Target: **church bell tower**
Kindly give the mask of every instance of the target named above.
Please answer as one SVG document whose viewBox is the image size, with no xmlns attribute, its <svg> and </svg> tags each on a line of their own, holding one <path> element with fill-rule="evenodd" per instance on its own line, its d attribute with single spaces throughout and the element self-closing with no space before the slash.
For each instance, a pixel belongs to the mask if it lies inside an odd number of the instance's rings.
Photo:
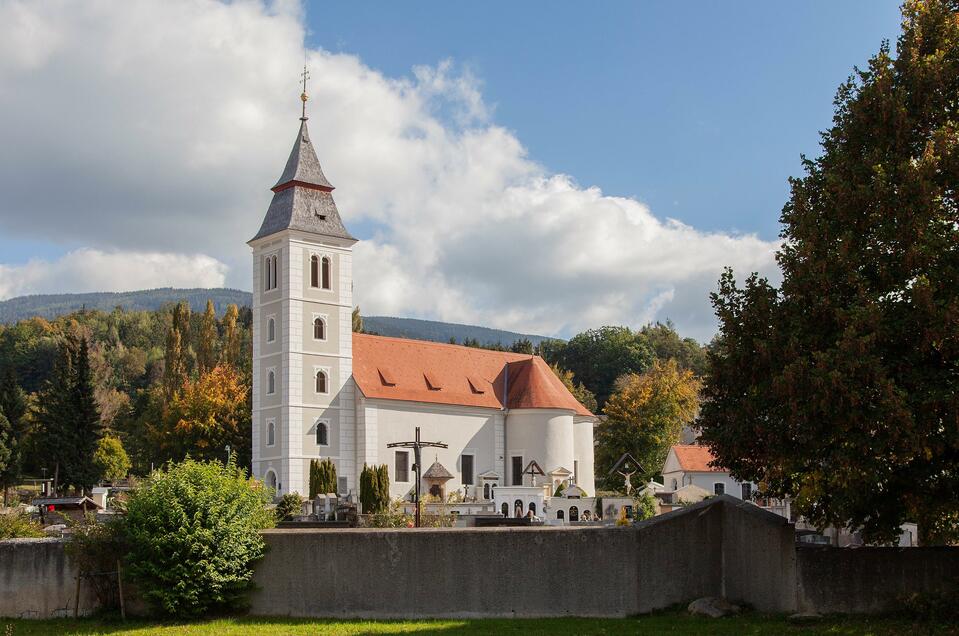
<svg viewBox="0 0 959 636">
<path fill-rule="evenodd" d="M 295 492 L 307 497 L 310 459 L 331 458 L 336 465 L 340 491 L 355 490 L 355 391 L 352 375 L 352 248 L 356 241 L 345 228 L 332 196 L 333 185 L 325 178 L 309 135 L 306 112 L 306 72 L 304 68 L 303 109 L 298 132 L 282 175 L 272 189 L 274 196 L 258 232 L 248 243 L 253 253 L 253 380 L 252 445 L 253 473 L 279 494 Z"/>
</svg>

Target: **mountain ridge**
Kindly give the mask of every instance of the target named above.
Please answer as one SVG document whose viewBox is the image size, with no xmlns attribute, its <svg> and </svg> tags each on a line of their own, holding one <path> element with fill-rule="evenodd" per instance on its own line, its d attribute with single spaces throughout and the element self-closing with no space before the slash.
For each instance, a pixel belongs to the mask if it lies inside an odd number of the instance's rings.
<svg viewBox="0 0 959 636">
<path fill-rule="evenodd" d="M 194 311 L 204 311 L 207 300 L 212 300 L 217 314 L 222 315 L 228 305 L 251 306 L 252 293 L 241 290 L 226 288 L 163 288 L 125 292 L 94 292 L 70 294 L 39 294 L 16 297 L 0 301 L 0 324 L 10 324 L 37 316 L 51 321 L 60 316 L 85 309 L 109 312 L 118 306 L 128 311 L 155 311 L 167 304 L 186 300 Z M 363 316 L 364 330 L 379 335 L 444 342 L 454 338 L 461 343 L 465 340 L 475 340 L 483 344 L 500 344 L 507 346 L 518 340 L 529 339 L 534 345 L 551 338 L 543 336 L 496 329 L 480 326 L 392 316 Z"/>
</svg>

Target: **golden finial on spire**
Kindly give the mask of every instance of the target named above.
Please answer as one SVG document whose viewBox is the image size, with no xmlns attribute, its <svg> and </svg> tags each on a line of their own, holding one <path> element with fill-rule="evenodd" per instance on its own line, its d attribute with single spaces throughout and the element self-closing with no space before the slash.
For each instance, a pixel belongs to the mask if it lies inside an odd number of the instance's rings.
<svg viewBox="0 0 959 636">
<path fill-rule="evenodd" d="M 306 65 L 304 65 L 303 72 L 301 73 L 302 81 L 302 85 L 303 89 L 300 97 L 302 102 L 302 109 L 301 120 L 305 121 L 307 118 L 305 114 L 305 109 L 308 98 L 306 91 L 306 83 L 310 76 Z"/>
</svg>

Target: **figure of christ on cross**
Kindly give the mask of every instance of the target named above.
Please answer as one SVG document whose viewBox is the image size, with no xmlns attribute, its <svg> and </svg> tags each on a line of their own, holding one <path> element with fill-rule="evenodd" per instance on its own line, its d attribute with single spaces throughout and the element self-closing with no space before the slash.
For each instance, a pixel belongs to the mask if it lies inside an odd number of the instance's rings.
<svg viewBox="0 0 959 636">
<path fill-rule="evenodd" d="M 412 448 L 414 453 L 414 466 L 415 484 L 414 489 L 415 519 L 415 527 L 420 527 L 420 511 L 421 467 L 421 449 L 427 447 L 448 448 L 447 444 L 440 442 L 429 442 L 420 440 L 420 427 L 415 427 L 415 439 L 412 441 L 388 443 L 386 448 Z"/>
</svg>

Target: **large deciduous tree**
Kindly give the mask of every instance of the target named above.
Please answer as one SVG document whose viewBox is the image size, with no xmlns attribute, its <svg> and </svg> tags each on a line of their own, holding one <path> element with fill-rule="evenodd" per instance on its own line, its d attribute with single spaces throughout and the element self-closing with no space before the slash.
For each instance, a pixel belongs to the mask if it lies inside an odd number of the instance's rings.
<svg viewBox="0 0 959 636">
<path fill-rule="evenodd" d="M 892 541 L 904 521 L 917 521 L 925 541 L 959 537 L 959 182 L 959 2 L 955 0 L 908 0 L 903 7 L 903 24 L 894 59 L 886 45 L 837 92 L 833 127 L 822 135 L 822 156 L 804 162 L 805 176 L 791 180 L 791 198 L 782 211 L 782 246 L 777 257 L 784 278 L 779 290 L 755 275 L 740 288 L 729 270 L 724 274 L 713 300 L 721 331 L 710 356 L 701 420 L 704 440 L 739 479 L 759 482 L 771 496 L 795 496 L 795 509 L 818 525 L 848 525 L 861 530 L 868 541 Z"/>
<path fill-rule="evenodd" d="M 160 438 L 169 455 L 179 459 L 188 454 L 196 459 L 223 459 L 227 445 L 237 456 L 237 464 L 248 467 L 251 457 L 251 417 L 250 388 L 238 371 L 231 366 L 219 365 L 196 380 L 187 380 L 171 400 Z"/>
<path fill-rule="evenodd" d="M 645 338 L 626 327 L 605 326 L 601 328 L 589 330 L 575 336 L 558 351 L 555 359 L 547 359 L 551 363 L 558 362 L 561 367 L 572 372 L 576 379 L 595 395 L 599 407 L 603 406 L 612 392 L 615 381 L 624 374 L 643 372 L 653 363 L 654 355 Z"/>
<path fill-rule="evenodd" d="M 617 380 L 617 389 L 607 402 L 604 410 L 608 417 L 596 427 L 596 454 L 597 474 L 605 476 L 624 453 L 628 452 L 640 463 L 647 478 L 660 472 L 670 447 L 680 441 L 683 427 L 691 423 L 697 414 L 700 382 L 690 370 L 680 370 L 676 361 L 672 359 L 666 361 L 655 361 L 650 369 L 642 374 L 629 374 Z"/>
</svg>

